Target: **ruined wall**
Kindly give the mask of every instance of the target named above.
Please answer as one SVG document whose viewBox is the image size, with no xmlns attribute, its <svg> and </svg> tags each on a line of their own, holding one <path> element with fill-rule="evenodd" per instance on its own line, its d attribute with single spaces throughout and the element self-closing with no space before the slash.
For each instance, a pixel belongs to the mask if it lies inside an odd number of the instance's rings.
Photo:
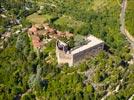
<svg viewBox="0 0 134 100">
<path fill-rule="evenodd" d="M 77 53 L 73 55 L 72 54 L 68 52 L 69 53 L 65 53 L 64 51 L 58 49 L 57 45 L 56 48 L 56 54 L 58 62 L 58 64 L 62 64 L 67 63 L 70 65 L 68 66 L 74 66 L 72 65 L 76 64 L 85 59 L 88 58 L 92 57 L 99 53 L 99 51 L 103 50 L 104 46 L 104 43 L 102 43 L 100 44 L 95 46 L 87 49 L 78 53 Z"/>
<path fill-rule="evenodd" d="M 74 63 L 79 63 L 81 60 L 92 57 L 99 53 L 99 51 L 103 50 L 104 46 L 103 42 L 102 44 L 97 45 L 91 48 L 89 48 L 85 50 L 80 52 L 73 55 L 73 63 L 76 64 Z"/>
<path fill-rule="evenodd" d="M 58 47 L 56 47 L 56 55 L 58 60 L 58 64 L 68 63 L 70 67 L 71 66 L 73 65 L 73 56 L 71 54 L 67 53 L 66 53 L 63 51 L 58 49 Z"/>
</svg>

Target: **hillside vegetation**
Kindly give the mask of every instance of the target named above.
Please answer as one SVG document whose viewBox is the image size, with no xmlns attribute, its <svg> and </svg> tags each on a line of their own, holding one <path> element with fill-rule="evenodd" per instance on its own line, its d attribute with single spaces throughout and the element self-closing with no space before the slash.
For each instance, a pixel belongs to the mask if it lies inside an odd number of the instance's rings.
<svg viewBox="0 0 134 100">
<path fill-rule="evenodd" d="M 65 31 L 69 31 L 76 35 L 80 34 L 85 35 L 92 34 L 99 38 L 103 40 L 107 46 L 107 50 L 102 51 L 95 57 L 91 59 L 87 59 L 78 65 L 70 68 L 67 64 L 63 65 L 58 65 L 55 52 L 55 46 L 56 42 L 54 39 L 44 46 L 46 46 L 44 50 L 37 55 L 37 52 L 33 50 L 30 39 L 25 31 L 18 34 L 13 34 L 9 39 L 9 40 L 4 42 L 5 44 L 4 49 L 0 49 L 0 100 L 10 100 L 14 99 L 29 100 L 89 100 L 99 100 L 108 94 L 112 92 L 112 94 L 107 97 L 107 100 L 126 100 L 131 97 L 134 93 L 134 65 L 128 63 L 131 59 L 129 45 L 125 39 L 120 33 L 119 15 L 121 10 L 119 4 L 120 0 L 57 0 L 37 0 L 34 2 L 29 1 L 32 6 L 30 11 L 28 11 L 28 16 L 23 16 L 23 8 L 26 2 L 21 2 L 20 8 L 12 6 L 6 10 L 16 17 L 20 12 L 22 19 L 22 28 L 27 28 L 30 20 L 34 25 L 36 22 L 36 15 L 41 24 L 43 19 L 43 21 L 47 21 L 53 27 L 59 30 Z M 1 29 L 5 29 L 7 32 L 6 24 L 5 20 L 0 23 Z M 7 2 L 11 5 L 19 0 L 9 0 L 13 2 Z M 19 12 L 15 12 L 17 13 L 12 12 L 11 13 L 12 9 Z M 6 5 L 2 3 L 2 4 L 6 9 Z M 45 6 L 41 10 L 40 6 Z M 40 9 L 39 13 L 36 11 Z M 13 30 L 14 33 L 17 30 Z"/>
<path fill-rule="evenodd" d="M 124 42 L 123 38 L 120 34 L 119 25 L 119 21 L 120 7 L 117 2 L 116 0 L 115 1 L 111 0 L 107 1 L 108 0 L 92 0 L 82 1 L 70 0 L 66 1 L 52 0 L 46 0 L 44 4 L 45 7 L 42 13 L 47 14 L 54 15 L 58 17 L 58 19 L 56 20 L 53 20 L 51 25 L 62 31 L 69 30 L 74 33 L 79 34 L 92 34 L 102 39 L 107 42 L 108 45 L 114 47 L 112 48 L 117 48 L 123 46 Z M 76 26 L 72 24 L 69 28 L 66 23 L 68 20 L 69 22 L 70 23 L 74 23 L 75 21 L 73 20 L 79 21 Z M 62 18 L 64 17 L 62 16 L 68 16 L 68 18 L 66 17 Z M 97 6 L 95 9 L 95 5 Z M 57 24 L 57 20 L 58 20 L 58 22 Z M 103 4 L 101 5 L 98 4 Z M 72 21 L 70 20 L 73 19 Z M 62 20 L 60 20 L 61 18 Z M 84 27 L 83 25 L 84 23 Z"/>
<path fill-rule="evenodd" d="M 134 13 L 133 15 L 134 11 L 134 1 L 132 0 L 128 0 L 127 4 L 128 2 L 127 6 L 126 15 L 126 27 L 130 33 L 130 35 L 131 33 L 133 37 L 134 35 Z"/>
</svg>

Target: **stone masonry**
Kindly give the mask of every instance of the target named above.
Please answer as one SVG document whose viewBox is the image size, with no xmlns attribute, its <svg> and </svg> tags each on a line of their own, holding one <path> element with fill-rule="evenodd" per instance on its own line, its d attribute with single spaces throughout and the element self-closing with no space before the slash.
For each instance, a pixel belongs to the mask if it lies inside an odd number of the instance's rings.
<svg viewBox="0 0 134 100">
<path fill-rule="evenodd" d="M 56 54 L 58 62 L 58 64 L 63 64 L 68 63 L 70 67 L 71 66 L 72 66 L 76 64 L 81 62 L 83 60 L 87 58 L 90 58 L 94 56 L 99 53 L 99 51 L 103 50 L 104 46 L 104 42 L 101 40 L 91 35 L 86 38 L 88 42 L 88 43 L 79 47 L 75 48 L 71 50 L 68 49 L 68 45 L 65 43 L 61 41 L 57 41 L 56 46 Z"/>
</svg>

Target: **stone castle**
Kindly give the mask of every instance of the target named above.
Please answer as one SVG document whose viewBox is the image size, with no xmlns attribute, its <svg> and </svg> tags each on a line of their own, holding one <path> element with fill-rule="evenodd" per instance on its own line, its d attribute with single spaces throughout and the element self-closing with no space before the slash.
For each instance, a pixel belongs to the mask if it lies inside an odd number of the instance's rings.
<svg viewBox="0 0 134 100">
<path fill-rule="evenodd" d="M 91 57 L 96 55 L 96 53 L 97 55 L 99 51 L 103 50 L 104 46 L 104 42 L 101 40 L 97 38 L 92 35 L 91 35 L 86 38 L 84 39 L 88 42 L 87 43 L 82 45 L 78 47 L 72 48 L 74 49 L 69 49 L 67 44 L 59 40 L 58 42 L 57 40 L 56 47 L 56 54 L 58 62 L 58 64 L 63 64 L 67 63 L 70 66 L 72 66 L 76 64 L 81 62 L 83 60 L 87 58 L 91 58 Z"/>
</svg>

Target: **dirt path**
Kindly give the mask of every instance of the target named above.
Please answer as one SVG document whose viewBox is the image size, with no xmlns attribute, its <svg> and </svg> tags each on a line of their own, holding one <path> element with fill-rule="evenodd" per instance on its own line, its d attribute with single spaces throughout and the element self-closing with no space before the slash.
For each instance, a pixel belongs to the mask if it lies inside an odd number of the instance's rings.
<svg viewBox="0 0 134 100">
<path fill-rule="evenodd" d="M 24 98 L 22 97 L 26 95 L 26 94 L 31 92 L 31 89 L 28 89 L 27 91 L 22 94 L 21 93 L 21 98 Z"/>
<path fill-rule="evenodd" d="M 122 85 L 123 79 L 121 79 L 119 84 L 116 86 L 115 90 L 111 91 L 107 91 L 109 92 L 104 96 L 103 96 L 101 100 L 105 100 L 106 98 L 112 94 L 117 93 L 118 93 L 118 92 L 120 88 L 121 83 Z"/>
<path fill-rule="evenodd" d="M 134 94 L 128 99 L 129 100 L 133 100 L 134 96 Z"/>
<path fill-rule="evenodd" d="M 100 100 L 105 100 L 106 98 L 112 94 L 117 93 L 120 87 L 120 84 L 116 86 L 115 90 L 111 91 L 110 91 Z"/>
</svg>

